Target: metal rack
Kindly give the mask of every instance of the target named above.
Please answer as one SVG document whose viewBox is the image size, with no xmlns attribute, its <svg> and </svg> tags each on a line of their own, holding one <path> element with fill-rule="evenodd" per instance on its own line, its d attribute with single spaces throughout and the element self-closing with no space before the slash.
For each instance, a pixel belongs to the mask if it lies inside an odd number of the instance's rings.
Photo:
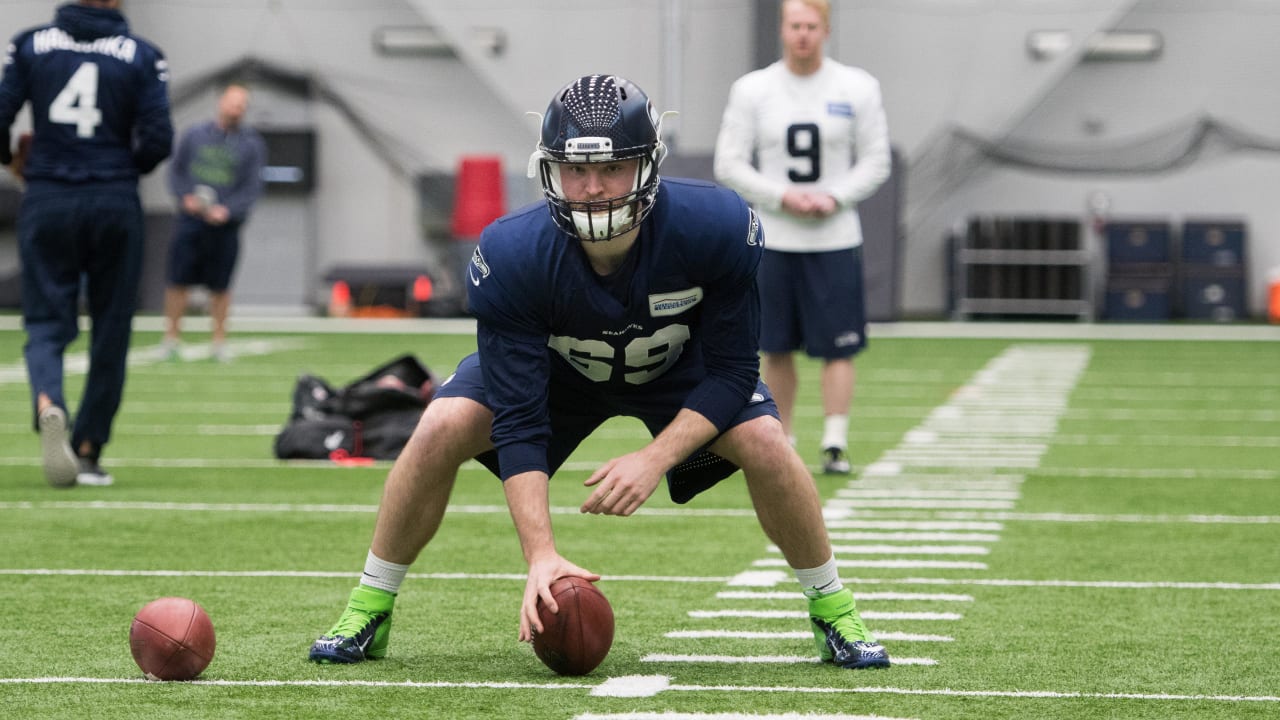
<svg viewBox="0 0 1280 720">
<path fill-rule="evenodd" d="M 975 217 L 969 221 L 962 234 L 952 235 L 952 265 L 953 315 L 958 319 L 980 316 L 1066 316 L 1086 320 L 1094 319 L 1096 309 L 1091 283 L 1093 258 L 1080 222 L 1075 219 L 1032 217 Z"/>
</svg>

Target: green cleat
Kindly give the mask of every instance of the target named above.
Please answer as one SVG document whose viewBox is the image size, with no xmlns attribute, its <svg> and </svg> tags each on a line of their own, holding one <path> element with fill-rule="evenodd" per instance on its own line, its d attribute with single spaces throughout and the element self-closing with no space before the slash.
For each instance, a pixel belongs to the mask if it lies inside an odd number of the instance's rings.
<svg viewBox="0 0 1280 720">
<path fill-rule="evenodd" d="M 887 652 L 875 639 L 865 626 L 858 612 L 852 592 L 846 588 L 834 593 L 809 600 L 809 616 L 821 659 L 844 668 L 855 669 L 889 667 L 890 661 Z"/>
<path fill-rule="evenodd" d="M 389 641 L 392 611 L 396 595 L 383 590 L 361 585 L 353 589 L 346 608 L 335 625 L 324 635 L 317 639 L 310 648 L 309 660 L 323 664 L 337 663 L 348 664 L 385 657 Z"/>
</svg>

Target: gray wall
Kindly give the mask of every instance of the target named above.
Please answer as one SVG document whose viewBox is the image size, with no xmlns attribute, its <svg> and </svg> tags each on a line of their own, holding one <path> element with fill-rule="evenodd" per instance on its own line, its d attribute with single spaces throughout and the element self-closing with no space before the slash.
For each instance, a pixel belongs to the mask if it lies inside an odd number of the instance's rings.
<svg viewBox="0 0 1280 720">
<path fill-rule="evenodd" d="M 451 172 L 465 154 L 497 154 L 503 158 L 510 206 L 536 198 L 534 186 L 522 176 L 538 125 L 523 113 L 542 110 L 551 92 L 569 79 L 592 71 L 625 74 L 647 90 L 659 108 L 681 111 L 667 126 L 678 153 L 710 153 L 730 83 L 768 57 L 757 50 L 759 26 L 774 22 L 772 3 L 756 0 L 224 0 L 124 0 L 134 31 L 155 40 L 170 57 L 175 88 L 247 57 L 257 58 L 314 79 L 310 97 L 300 99 L 259 86 L 250 119 L 261 124 L 311 123 L 319 137 L 318 191 L 306 202 L 264 203 L 246 229 L 246 261 L 236 284 L 239 306 L 297 307 L 323 300 L 324 286 L 315 279 L 336 264 L 441 263 L 449 247 L 424 233 L 414 176 Z M 1089 148 L 1139 137 L 1195 116 L 1210 115 L 1276 139 L 1280 102 L 1273 80 L 1280 72 L 1280 2 L 1263 0 L 835 0 L 832 56 L 872 71 L 882 82 L 893 142 L 905 156 L 905 221 L 901 269 L 901 309 L 908 316 L 941 316 L 946 309 L 944 238 L 949 228 L 975 214 L 1007 213 L 1085 216 L 1086 197 L 1097 190 L 1109 195 L 1114 215 L 1182 217 L 1231 214 L 1244 217 L 1252 227 L 1250 306 L 1262 315 L 1265 271 L 1280 264 L 1280 209 L 1271 197 L 1280 177 L 1277 153 L 1222 154 L 1203 158 L 1188 168 L 1144 176 L 1032 172 L 972 161 L 936 172 L 953 129 L 962 128 L 990 140 Z M 1079 63 L 1080 40 L 1094 30 L 1108 27 L 1157 28 L 1166 39 L 1163 57 L 1152 63 Z M 452 54 L 389 57 L 374 50 L 371 37 L 380 26 L 433 25 Z M 1032 61 L 1024 46 L 1031 29 L 1068 29 L 1077 42 L 1072 51 L 1051 62 Z M 55 2 L 6 2 L 5 31 L 47 21 Z M 208 116 L 213 106 L 212 90 L 175 107 L 180 125 Z M 149 208 L 162 211 L 172 206 L 160 177 L 147 179 L 144 194 Z M 497 34 L 504 40 L 498 53 L 488 41 Z"/>
</svg>

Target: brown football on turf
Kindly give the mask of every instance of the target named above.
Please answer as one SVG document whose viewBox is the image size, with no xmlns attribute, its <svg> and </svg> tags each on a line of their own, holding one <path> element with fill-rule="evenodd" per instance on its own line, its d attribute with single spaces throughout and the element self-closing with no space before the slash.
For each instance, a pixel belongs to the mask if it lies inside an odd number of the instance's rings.
<svg viewBox="0 0 1280 720">
<path fill-rule="evenodd" d="M 537 605 L 539 617 L 544 627 L 543 632 L 534 634 L 532 643 L 536 656 L 548 667 L 559 675 L 585 675 L 595 669 L 606 657 L 611 647 L 614 634 L 614 615 L 608 599 L 591 583 L 579 577 L 561 577 L 551 584 L 550 591 L 558 606 L 558 612 L 553 614 L 539 598 Z"/>
<path fill-rule="evenodd" d="M 190 599 L 178 597 L 162 597 L 146 604 L 134 617 L 129 634 L 131 652 L 136 663 L 149 680 L 191 680 L 198 676 L 209 664 L 213 658 L 216 642 L 214 628 L 208 615 L 202 607 Z"/>
</svg>

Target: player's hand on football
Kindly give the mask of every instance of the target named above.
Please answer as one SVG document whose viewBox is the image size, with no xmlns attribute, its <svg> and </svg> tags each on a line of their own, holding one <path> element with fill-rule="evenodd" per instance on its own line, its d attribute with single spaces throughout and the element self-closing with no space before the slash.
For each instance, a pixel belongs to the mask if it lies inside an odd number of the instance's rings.
<svg viewBox="0 0 1280 720">
<path fill-rule="evenodd" d="M 539 598 L 553 612 L 558 611 L 558 606 L 550 591 L 550 585 L 560 577 L 575 576 L 593 582 L 600 580 L 601 576 L 584 569 L 556 553 L 530 562 L 528 575 L 520 613 L 519 642 L 531 642 L 534 632 L 540 632 L 544 629 L 538 614 L 537 603 Z"/>
<path fill-rule="evenodd" d="M 655 468 L 641 452 L 634 452 L 606 462 L 584 482 L 585 486 L 595 488 L 580 508 L 582 513 L 628 516 L 634 513 L 653 493 L 662 479 L 662 471 Z"/>
</svg>

